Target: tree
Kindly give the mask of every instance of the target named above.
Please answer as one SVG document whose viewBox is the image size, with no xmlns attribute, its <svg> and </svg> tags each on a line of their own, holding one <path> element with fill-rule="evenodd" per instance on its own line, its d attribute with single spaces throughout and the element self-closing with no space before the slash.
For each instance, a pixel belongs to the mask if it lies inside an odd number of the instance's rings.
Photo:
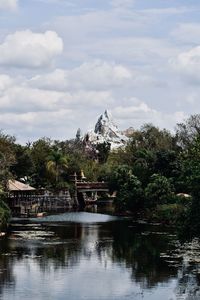
<svg viewBox="0 0 200 300">
<path fill-rule="evenodd" d="M 59 151 L 57 150 L 53 150 L 50 155 L 47 159 L 46 168 L 47 166 L 47 171 L 51 174 L 52 174 L 55 179 L 56 183 L 57 184 L 63 171 L 67 169 L 68 164 L 68 160 L 66 156 L 62 156 L 64 155 Z"/>
<path fill-rule="evenodd" d="M 195 194 L 199 192 L 200 180 L 200 137 L 196 137 L 188 146 L 188 148 L 183 150 L 179 156 L 180 166 L 180 171 L 176 181 L 179 188 L 180 192 L 183 192 L 191 194 Z"/>
<path fill-rule="evenodd" d="M 176 180 L 179 175 L 181 171 L 180 161 L 179 158 L 179 154 L 177 151 L 171 150 L 160 150 L 155 153 L 155 159 L 154 163 L 153 168 L 154 173 L 158 173 L 169 178 L 173 178 L 174 181 L 177 181 Z"/>
<path fill-rule="evenodd" d="M 8 222 L 11 216 L 11 212 L 7 204 L 6 203 L 6 196 L 2 186 L 0 186 L 0 231 L 3 230 L 5 230 L 8 224 Z"/>
<path fill-rule="evenodd" d="M 153 168 L 155 160 L 155 153 L 148 149 L 142 148 L 135 151 L 135 158 L 132 169 L 133 170 L 133 174 L 137 176 L 142 183 L 145 187 L 149 180 L 149 178 L 153 173 Z"/>
<path fill-rule="evenodd" d="M 170 132 L 165 129 L 161 130 L 151 124 L 146 124 L 142 126 L 140 130 L 136 131 L 135 131 L 130 140 L 126 149 L 127 153 L 132 153 L 133 155 L 135 151 L 140 149 L 144 149 L 152 151 L 155 151 L 167 149 L 173 149 L 175 146 L 175 139 L 171 134 Z"/>
<path fill-rule="evenodd" d="M 111 144 L 107 142 L 104 142 L 96 145 L 97 155 L 99 163 L 106 163 L 106 161 L 107 161 L 111 146 Z"/>
<path fill-rule="evenodd" d="M 177 124 L 176 133 L 177 139 L 180 146 L 184 149 L 189 147 L 197 137 L 200 137 L 200 114 L 194 114 L 196 115 L 192 115 L 187 119 L 184 122 Z"/>
<path fill-rule="evenodd" d="M 156 159 L 157 157 L 157 153 L 167 151 L 175 151 L 176 147 L 176 142 L 175 137 L 172 136 L 170 132 L 165 129 L 161 130 L 151 124 L 144 124 L 140 130 L 134 132 L 125 149 L 124 163 L 131 166 L 135 175 L 142 181 L 143 185 L 147 184 L 148 178 L 155 172 L 154 168 Z"/>
<path fill-rule="evenodd" d="M 143 194 L 142 185 L 140 181 L 137 177 L 132 174 L 132 171 L 129 166 L 125 165 L 120 165 L 114 170 L 108 179 L 109 185 L 111 191 L 115 191 L 117 192 L 117 196 L 115 202 L 116 208 L 121 211 L 128 210 L 132 211 L 133 213 L 137 213 L 143 206 Z"/>
<path fill-rule="evenodd" d="M 31 182 L 34 186 L 39 187 L 43 187 L 48 185 L 49 184 L 49 180 L 46 167 L 47 159 L 50 155 L 52 150 L 52 142 L 50 139 L 46 138 L 42 138 L 34 142 L 31 146 L 30 151 L 30 155 L 33 162 L 33 173 L 31 174 L 32 182 Z"/>
<path fill-rule="evenodd" d="M 6 189 L 8 179 L 12 176 L 10 171 L 10 167 L 14 165 L 15 161 L 15 157 L 14 148 L 15 137 L 8 135 L 4 134 L 1 130 L 0 133 L 0 182 Z"/>
<path fill-rule="evenodd" d="M 110 174 L 109 182 L 109 186 L 111 191 L 119 191 L 123 185 L 124 185 L 127 180 L 127 179 L 131 174 L 132 176 L 132 172 L 129 166 L 125 165 L 120 165 L 113 169 L 113 174 Z"/>
<path fill-rule="evenodd" d="M 164 176 L 162 176 L 158 174 L 155 174 L 151 176 L 150 181 L 146 188 L 145 189 L 145 195 L 146 207 L 151 208 L 155 207 L 159 204 L 165 204 L 169 201 L 173 194 L 173 187 L 168 179 Z"/>
<path fill-rule="evenodd" d="M 121 185 L 116 198 L 115 203 L 118 209 L 123 210 L 129 210 L 136 214 L 143 208 L 143 192 L 141 183 L 136 176 L 129 174 L 127 175 L 129 175 L 123 185 Z"/>
<path fill-rule="evenodd" d="M 11 173 L 19 179 L 25 177 L 31 176 L 31 175 L 33 172 L 33 163 L 30 152 L 30 148 L 27 146 L 23 146 L 19 144 L 15 144 L 13 148 L 14 149 L 15 157 L 16 160 L 13 166 L 11 166 Z"/>
</svg>

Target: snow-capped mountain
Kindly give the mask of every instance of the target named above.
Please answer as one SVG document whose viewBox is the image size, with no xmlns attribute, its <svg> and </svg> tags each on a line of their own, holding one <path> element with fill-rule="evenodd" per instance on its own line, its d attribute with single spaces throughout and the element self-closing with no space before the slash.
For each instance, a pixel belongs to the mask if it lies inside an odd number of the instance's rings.
<svg viewBox="0 0 200 300">
<path fill-rule="evenodd" d="M 130 127 L 128 128 L 120 133 L 122 133 L 122 134 L 129 138 L 134 134 L 135 130 L 133 127 Z"/>
<path fill-rule="evenodd" d="M 111 145 L 111 149 L 115 149 L 122 146 L 126 143 L 127 139 L 125 135 L 121 133 L 114 121 L 112 117 L 111 113 L 106 110 L 105 111 L 99 118 L 95 126 L 94 130 L 90 130 L 85 136 L 85 141 L 87 141 L 87 143 L 96 144 L 102 143 L 105 142 L 109 142 Z"/>
</svg>

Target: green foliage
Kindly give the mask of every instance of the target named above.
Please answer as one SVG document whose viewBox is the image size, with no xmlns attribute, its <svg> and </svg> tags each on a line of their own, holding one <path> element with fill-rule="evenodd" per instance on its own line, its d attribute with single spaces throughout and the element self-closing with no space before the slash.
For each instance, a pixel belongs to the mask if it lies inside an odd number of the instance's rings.
<svg viewBox="0 0 200 300">
<path fill-rule="evenodd" d="M 14 165 L 11 166 L 11 171 L 13 175 L 19 179 L 25 177 L 27 177 L 31 175 L 33 171 L 33 162 L 31 157 L 31 153 L 29 147 L 20 145 L 18 144 L 14 144 L 13 148 L 15 157 L 15 161 Z"/>
<path fill-rule="evenodd" d="M 187 119 L 184 122 L 177 124 L 177 127 L 176 134 L 179 145 L 184 149 L 186 149 L 191 146 L 192 143 L 193 145 L 194 140 L 200 136 L 200 114 L 194 114 L 196 115 L 192 115 Z"/>
<path fill-rule="evenodd" d="M 62 154 L 62 152 L 58 150 L 53 150 L 55 151 L 51 151 L 51 153 L 47 159 L 46 168 L 47 166 L 47 171 L 52 175 L 55 180 L 56 185 L 57 185 L 59 180 L 61 180 L 61 176 L 63 172 L 67 170 L 68 164 L 68 158 Z"/>
<path fill-rule="evenodd" d="M 143 208 L 143 192 L 142 188 L 141 183 L 136 176 L 130 174 L 129 173 L 125 183 L 120 185 L 121 186 L 117 194 L 116 201 L 115 201 L 117 209 L 122 210 L 129 210 L 136 214 Z"/>
<path fill-rule="evenodd" d="M 181 173 L 178 179 L 178 184 L 182 187 L 182 191 L 190 194 L 192 197 L 186 207 L 187 207 L 185 214 L 180 223 L 181 233 L 185 235 L 186 232 L 188 237 L 193 237 L 194 235 L 199 236 L 200 232 L 200 221 L 199 217 L 200 213 L 200 136 L 198 136 L 198 128 L 192 128 L 186 133 L 190 134 L 190 143 L 187 142 L 187 146 L 181 154 Z M 197 137 L 192 136 L 192 132 Z M 194 122 L 194 119 L 189 120 Z"/>
<path fill-rule="evenodd" d="M 146 188 L 145 189 L 146 207 L 154 207 L 158 205 L 159 204 L 165 204 L 172 198 L 173 192 L 173 187 L 168 179 L 164 176 L 162 176 L 158 174 L 155 174 L 151 176 L 150 181 Z"/>
<path fill-rule="evenodd" d="M 0 132 L 0 182 L 5 191 L 8 179 L 13 177 L 19 179 L 25 176 L 29 183 L 35 187 L 61 188 L 70 187 L 70 176 L 76 172 L 78 176 L 83 171 L 88 181 L 94 181 L 98 180 L 108 182 L 111 192 L 116 191 L 117 195 L 115 204 L 118 209 L 124 211 L 128 210 L 135 213 L 148 211 L 151 216 L 165 222 L 171 219 L 173 223 L 181 223 L 192 232 L 200 233 L 200 223 L 199 219 L 200 211 L 200 115 L 193 115 L 182 123 L 177 125 L 177 131 L 175 136 L 165 129 L 160 129 L 150 124 L 143 125 L 140 130 L 136 130 L 131 137 L 126 146 L 110 151 L 110 143 L 102 143 L 87 149 L 79 129 L 75 139 L 63 141 L 53 141 L 47 138 L 43 138 L 23 146 L 15 143 L 15 138 Z M 3 202 L 0 202 L 0 215 L 4 221 L 3 212 L 5 212 L 5 221 L 9 213 Z M 176 197 L 177 193 L 189 193 L 193 198 Z"/>
<path fill-rule="evenodd" d="M 48 175 L 46 166 L 47 160 L 51 153 L 52 142 L 50 139 L 46 138 L 42 138 L 33 143 L 30 148 L 30 152 L 31 158 L 33 162 L 33 172 L 31 178 L 31 184 L 36 187 L 44 187 L 48 185 Z"/>
<path fill-rule="evenodd" d="M 166 150 L 161 150 L 157 151 L 155 157 L 154 165 L 153 167 L 155 172 L 167 177 L 168 178 L 176 177 L 179 175 L 180 171 L 180 164 L 178 159 L 177 152 L 174 150 L 164 149 Z"/>
<path fill-rule="evenodd" d="M 142 185 L 140 181 L 137 177 L 133 175 L 131 169 L 126 165 L 121 165 L 114 169 L 113 169 L 108 180 L 110 186 L 110 190 L 113 191 L 117 191 L 117 196 L 115 200 L 115 204 L 117 209 L 121 211 L 128 210 L 133 211 L 131 212 L 136 213 L 143 208 L 143 194 Z"/>
<path fill-rule="evenodd" d="M 113 172 L 114 173 L 110 174 L 109 182 L 109 186 L 111 191 L 116 191 L 120 190 L 122 186 L 126 183 L 127 179 L 132 175 L 132 172 L 129 166 L 125 165 L 119 165 L 119 166 L 113 169 Z"/>
<path fill-rule="evenodd" d="M 15 156 L 13 148 L 14 146 L 15 138 L 11 136 L 4 134 L 1 130 L 0 132 L 0 182 L 6 189 L 7 182 L 8 180 L 11 176 L 10 168 L 14 165 L 15 161 Z"/>
<path fill-rule="evenodd" d="M 177 224 L 180 220 L 185 214 L 187 209 L 186 208 L 184 205 L 176 203 L 171 203 L 173 204 L 167 204 L 157 205 L 151 216 L 151 220 L 152 219 L 155 221 L 161 222 L 163 223 L 172 225 L 173 224 Z"/>
<path fill-rule="evenodd" d="M 144 149 L 149 150 L 154 152 L 156 151 L 170 149 L 174 149 L 175 145 L 175 139 L 170 133 L 170 132 L 165 129 L 161 130 L 151 124 L 146 124 L 141 127 L 140 131 L 135 131 L 135 132 L 130 140 L 127 147 L 127 151 L 132 153 L 134 156 L 135 150 L 142 149 Z"/>
<path fill-rule="evenodd" d="M 9 220 L 11 216 L 11 213 L 9 208 L 5 202 L 6 201 L 6 197 L 5 193 L 4 193 L 2 188 L 0 188 L 0 230 L 5 230 L 8 224 Z"/>
<path fill-rule="evenodd" d="M 97 154 L 99 162 L 102 163 L 106 163 L 106 161 L 107 161 L 110 150 L 111 145 L 109 144 L 111 143 L 107 143 L 105 142 L 103 143 L 97 144 L 96 149 L 98 154 Z"/>
<path fill-rule="evenodd" d="M 177 181 L 178 185 L 182 188 L 181 192 L 185 192 L 193 195 L 199 192 L 200 180 L 200 137 L 193 139 L 193 143 L 188 146 L 188 149 L 186 149 L 182 152 L 180 156 L 180 160 L 181 170 L 180 175 L 177 179 Z"/>
<path fill-rule="evenodd" d="M 143 186 L 145 186 L 148 184 L 149 178 L 153 173 L 153 169 L 155 158 L 155 153 L 149 150 L 142 148 L 135 151 L 135 158 L 132 169 L 134 174 L 135 175 L 139 178 L 142 183 Z"/>
<path fill-rule="evenodd" d="M 98 180 L 99 172 L 99 165 L 97 161 L 91 160 L 90 160 L 83 162 L 81 165 L 81 169 L 84 170 L 84 174 L 86 177 L 87 181 L 96 181 Z"/>
</svg>

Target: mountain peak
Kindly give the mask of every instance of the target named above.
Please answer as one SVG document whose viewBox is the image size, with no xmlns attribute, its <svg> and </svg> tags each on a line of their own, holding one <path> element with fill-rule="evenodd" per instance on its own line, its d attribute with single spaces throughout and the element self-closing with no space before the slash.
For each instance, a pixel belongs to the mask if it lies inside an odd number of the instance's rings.
<svg viewBox="0 0 200 300">
<path fill-rule="evenodd" d="M 106 109 L 104 113 L 104 116 L 109 119 L 112 119 L 112 115 L 111 112 Z"/>
<path fill-rule="evenodd" d="M 100 134 L 104 136 L 108 136 L 112 135 L 112 132 L 118 131 L 118 129 L 113 120 L 111 113 L 106 110 L 105 111 L 98 119 L 97 123 L 96 123 L 94 131 L 96 134 Z"/>
<path fill-rule="evenodd" d="M 107 110 L 105 110 L 105 112 L 99 117 L 94 129 L 94 131 L 92 130 L 88 133 L 87 134 L 88 139 L 90 143 L 97 144 L 107 142 L 111 144 L 111 148 L 113 149 L 124 145 L 127 139 L 127 137 L 120 132 L 117 126 L 114 121 L 111 113 Z"/>
</svg>

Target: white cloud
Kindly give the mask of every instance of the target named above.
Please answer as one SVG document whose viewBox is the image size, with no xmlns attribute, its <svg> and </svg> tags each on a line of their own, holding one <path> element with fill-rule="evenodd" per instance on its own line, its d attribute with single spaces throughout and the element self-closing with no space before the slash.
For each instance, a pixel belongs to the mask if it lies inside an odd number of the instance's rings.
<svg viewBox="0 0 200 300">
<path fill-rule="evenodd" d="M 112 5 L 122 5 L 122 8 L 116 9 L 95 9 L 88 11 L 82 11 L 78 14 L 68 15 L 64 15 L 56 17 L 50 22 L 44 24 L 45 28 L 51 28 L 60 34 L 67 45 L 65 52 L 66 60 L 80 63 L 86 61 L 99 58 L 108 61 L 114 61 L 131 65 L 135 64 L 146 65 L 154 64 L 154 71 L 156 68 L 154 63 L 158 63 L 159 67 L 166 63 L 170 56 L 178 52 L 176 45 L 172 44 L 170 40 L 165 38 L 165 35 L 160 34 L 161 28 L 159 27 L 161 22 L 170 15 L 187 11 L 185 7 L 156 8 L 152 9 L 128 9 L 124 7 L 134 1 L 130 1 L 121 0 L 119 1 L 114 1 Z M 157 27 L 156 35 L 153 34 L 155 23 Z"/>
<path fill-rule="evenodd" d="M 107 90 L 96 90 L 79 88 L 62 91 L 63 90 L 46 89 L 30 86 L 30 82 L 25 78 L 20 77 L 15 79 L 3 74 L 0 77 L 0 128 L 5 129 L 8 133 L 16 135 L 20 142 L 36 139 L 42 136 L 47 136 L 57 139 L 66 139 L 74 136 L 77 128 L 81 127 L 83 132 L 87 130 L 89 124 L 94 125 L 99 114 L 103 112 L 108 107 L 112 112 L 114 117 L 122 128 L 126 128 L 129 126 L 140 127 L 143 123 L 152 122 L 156 125 L 173 129 L 177 121 L 181 121 L 184 117 L 183 113 L 179 112 L 169 114 L 161 112 L 149 106 L 143 101 L 137 98 L 131 97 L 123 98 L 119 97 L 111 91 Z"/>
<path fill-rule="evenodd" d="M 58 55 L 62 53 L 63 49 L 63 44 L 62 39 L 58 36 L 56 32 L 52 31 L 47 31 L 44 33 L 34 33 L 28 29 L 24 31 L 18 31 L 13 34 L 9 34 L 4 41 L 0 46 L 0 64 L 5 65 L 16 67 L 34 68 L 38 68 L 48 66 L 52 64 L 54 58 Z"/>
<path fill-rule="evenodd" d="M 0 0 L 0 10 L 8 10 L 15 11 L 17 8 L 18 4 L 18 0 Z"/>
<path fill-rule="evenodd" d="M 41 75 L 37 75 L 31 78 L 27 83 L 30 86 L 36 88 L 49 90 L 64 91 L 69 89 L 70 87 L 70 85 L 68 77 L 68 71 L 67 71 L 63 69 L 57 69 L 50 73 L 46 73 Z"/>
<path fill-rule="evenodd" d="M 1 93 L 2 92 L 12 85 L 13 81 L 11 77 L 7 75 L 3 74 L 0 74 L 0 95 Z"/>
<path fill-rule="evenodd" d="M 115 107 L 112 111 L 112 112 L 116 119 L 118 119 L 120 124 L 126 128 L 127 128 L 127 122 L 132 126 L 135 128 L 139 128 L 145 123 L 152 123 L 157 126 L 161 128 L 165 128 L 169 129 L 173 131 L 176 123 L 182 121 L 186 118 L 186 114 L 184 112 L 180 111 L 172 113 L 164 113 L 150 107 L 144 102 L 139 99 L 135 98 L 129 99 L 129 101 L 132 102 L 132 105 L 120 106 Z"/>
<path fill-rule="evenodd" d="M 144 21 L 147 21 L 146 18 L 140 15 L 133 11 L 109 10 L 95 10 L 93 11 L 88 11 L 81 14 L 73 15 L 67 15 L 59 16 L 55 18 L 50 23 L 46 23 L 46 27 L 51 28 L 55 28 L 59 31 L 63 33 L 63 36 L 68 37 L 76 43 L 83 40 L 87 40 L 92 38 L 93 37 L 99 38 L 99 34 L 104 33 L 106 38 L 106 35 L 112 36 L 112 33 L 117 32 L 120 36 L 120 33 L 129 30 L 133 31 L 135 29 L 146 26 L 148 24 L 144 24 Z M 77 35 L 75 37 L 74 35 L 70 36 L 72 33 Z"/>
<path fill-rule="evenodd" d="M 178 71 L 179 72 L 181 76 L 185 77 L 190 83 L 194 83 L 199 82 L 200 78 L 200 45 L 189 50 L 188 51 L 182 52 L 174 59 L 170 61 L 174 69 Z"/>
<path fill-rule="evenodd" d="M 156 122 L 169 128 L 171 124 L 175 125 L 177 119 L 171 117 L 165 118 L 165 115 L 150 107 L 145 102 L 133 97 L 133 92 L 140 84 L 143 88 L 149 84 L 154 84 L 149 82 L 150 78 L 121 64 L 97 60 L 86 62 L 77 67 L 69 69 L 56 69 L 50 73 L 43 72 L 29 79 L 25 76 L 18 76 L 16 79 L 4 74 L 0 75 L 0 128 L 7 128 L 11 134 L 17 133 L 21 141 L 37 138 L 44 135 L 62 139 L 73 137 L 77 128 L 81 127 L 84 132 L 90 123 L 93 126 L 99 114 L 107 108 L 111 110 L 122 128 L 126 128 L 130 125 L 139 127 L 145 122 Z"/>
<path fill-rule="evenodd" d="M 51 73 L 43 75 L 38 75 L 32 78 L 29 83 L 31 86 L 36 87 L 47 89 L 63 90 L 74 89 L 86 89 L 84 90 L 93 89 L 105 89 L 110 88 L 116 86 L 120 86 L 127 83 L 131 81 L 135 76 L 131 70 L 124 66 L 119 64 L 113 63 L 109 63 L 104 61 L 96 60 L 97 61 L 88 62 L 84 63 L 77 67 L 69 71 L 70 70 L 57 69 Z"/>
<path fill-rule="evenodd" d="M 22 82 L 19 86 L 16 85 L 10 86 L 1 93 L 0 94 L 0 110 L 4 113 L 13 112 L 17 114 L 32 112 L 39 112 L 46 111 L 46 113 L 56 111 L 63 109 L 79 109 L 85 106 L 96 107 L 102 107 L 102 110 L 109 105 L 113 104 L 114 100 L 111 93 L 108 91 L 87 91 L 81 90 L 74 92 L 59 92 L 28 87 Z"/>
<path fill-rule="evenodd" d="M 159 8 L 153 8 L 145 9 L 141 10 L 142 13 L 152 15 L 158 15 L 162 16 L 167 15 L 172 15 L 188 13 L 189 10 L 194 11 L 192 10 L 196 10 L 193 8 L 189 9 L 188 7 L 180 6 L 179 7 L 175 7 Z"/>
<path fill-rule="evenodd" d="M 16 114 L 15 112 L 0 113 L 0 120 L 1 128 L 12 135 L 14 134 L 19 142 L 24 143 L 24 144 L 28 141 L 32 141 L 41 137 L 45 136 L 56 139 L 64 139 L 75 136 L 75 133 L 71 123 L 75 124 L 75 119 L 76 115 L 69 109 L 59 109 L 61 110 L 48 112 L 44 111 L 36 112 L 25 112 L 20 114 Z"/>
<path fill-rule="evenodd" d="M 65 139 L 74 136 L 77 127 L 87 126 L 86 120 L 92 111 L 103 111 L 107 107 L 114 105 L 115 101 L 111 92 L 107 91 L 77 90 L 65 92 L 60 91 L 39 89 L 36 87 L 29 86 L 26 78 L 19 77 L 15 79 L 3 74 L 0 77 L 0 128 L 8 130 L 8 133 L 15 134 L 19 137 L 20 141 L 32 140 L 43 136 L 50 136 L 54 138 L 61 138 Z M 85 108 L 86 110 L 90 108 L 86 114 Z"/>
<path fill-rule="evenodd" d="M 171 33 L 171 36 L 177 40 L 181 42 L 192 44 L 199 44 L 200 42 L 200 23 L 181 23 L 183 24 L 179 24 Z"/>
<path fill-rule="evenodd" d="M 75 80 L 76 76 L 81 81 L 82 81 L 83 86 L 87 86 L 91 84 L 91 86 L 96 86 L 100 85 L 102 87 L 108 87 L 117 85 L 121 85 L 124 82 L 130 79 L 131 79 L 132 75 L 130 70 L 122 65 L 113 63 L 109 63 L 101 61 L 97 61 L 95 62 L 82 64 L 79 68 L 75 69 L 72 75 L 72 80 Z"/>
<path fill-rule="evenodd" d="M 91 49 L 96 55 L 101 56 L 102 52 L 110 59 L 116 59 L 117 61 L 121 61 L 125 63 L 133 64 L 152 65 L 155 67 L 156 63 L 160 67 L 161 67 L 160 63 L 162 62 L 162 65 L 164 65 L 166 60 L 171 56 L 178 54 L 178 49 L 165 40 L 147 37 L 123 37 L 119 38 L 115 38 L 109 39 L 102 41 L 97 41 L 90 49 L 86 44 L 85 48 L 90 54 Z"/>
<path fill-rule="evenodd" d="M 130 7 L 131 6 L 135 3 L 135 0 L 112 0 L 111 3 L 112 6 L 116 8 Z"/>
<path fill-rule="evenodd" d="M 20 3 L 20 14 L 13 14 L 1 13 L 0 48 L 0 92 L 0 128 L 8 129 L 10 133 L 17 133 L 26 140 L 36 138 L 42 135 L 64 138 L 73 137 L 77 127 L 81 127 L 84 131 L 106 108 L 111 110 L 115 119 L 120 122 L 121 127 L 135 126 L 139 127 L 145 122 L 152 122 L 162 127 L 172 128 L 183 115 L 182 111 L 192 113 L 200 108 L 199 100 L 200 87 L 191 85 L 187 81 L 199 83 L 200 79 L 199 56 L 200 49 L 196 46 L 200 45 L 200 23 L 194 23 L 199 6 L 195 4 L 197 10 L 193 15 L 194 5 L 181 3 L 177 0 L 166 3 L 160 1 L 146 0 L 142 1 L 132 0 L 85 1 L 79 0 L 33 0 L 29 1 L 11 0 L 0 0 L 0 10 L 5 10 L 15 11 Z M 171 57 L 175 58 L 172 63 L 176 71 L 173 73 L 168 62 Z M 186 81 L 180 81 L 177 70 Z M 63 50 L 63 42 L 67 46 Z"/>
</svg>

